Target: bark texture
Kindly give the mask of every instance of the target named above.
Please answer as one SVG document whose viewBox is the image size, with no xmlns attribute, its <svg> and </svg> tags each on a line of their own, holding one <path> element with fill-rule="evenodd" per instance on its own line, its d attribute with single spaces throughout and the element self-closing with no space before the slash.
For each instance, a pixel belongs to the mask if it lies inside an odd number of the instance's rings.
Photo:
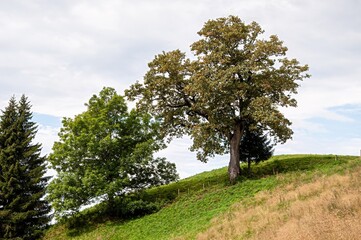
<svg viewBox="0 0 361 240">
<path fill-rule="evenodd" d="M 234 132 L 231 137 L 230 140 L 230 160 L 228 169 L 229 179 L 231 183 L 235 183 L 237 179 L 237 178 L 240 174 L 240 160 L 239 162 L 240 156 L 240 148 L 239 148 L 242 135 L 242 127 L 241 123 L 237 123 L 235 126 Z"/>
</svg>

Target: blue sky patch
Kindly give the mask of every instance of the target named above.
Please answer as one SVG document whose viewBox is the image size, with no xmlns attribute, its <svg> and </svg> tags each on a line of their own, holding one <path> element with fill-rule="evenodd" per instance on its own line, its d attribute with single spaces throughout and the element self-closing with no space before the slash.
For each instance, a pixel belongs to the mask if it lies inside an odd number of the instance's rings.
<svg viewBox="0 0 361 240">
<path fill-rule="evenodd" d="M 329 109 L 330 111 L 343 116 L 350 121 L 344 121 L 327 119 L 319 117 L 317 118 L 313 118 L 309 119 L 309 122 L 322 126 L 323 130 L 318 132 L 313 132 L 314 137 L 322 137 L 338 139 L 339 138 L 361 138 L 361 126 L 360 122 L 361 118 L 361 105 L 345 105 L 341 106 L 334 107 Z"/>
<path fill-rule="evenodd" d="M 34 111 L 33 115 L 33 119 L 32 120 L 38 124 L 41 125 L 45 126 L 49 126 L 53 128 L 60 128 L 61 126 L 61 124 L 62 118 L 53 116 L 51 115 L 36 113 Z"/>
</svg>

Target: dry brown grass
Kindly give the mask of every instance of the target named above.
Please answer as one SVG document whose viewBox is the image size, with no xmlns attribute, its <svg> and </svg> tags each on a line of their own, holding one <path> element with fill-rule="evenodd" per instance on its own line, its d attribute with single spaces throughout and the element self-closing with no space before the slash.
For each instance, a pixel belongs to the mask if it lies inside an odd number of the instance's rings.
<svg viewBox="0 0 361 240">
<path fill-rule="evenodd" d="M 253 198 L 251 203 L 241 203 L 232 207 L 232 211 L 214 220 L 211 227 L 206 231 L 198 235 L 197 239 L 201 240 L 218 239 L 288 239 L 296 240 L 313 239 L 361 239 L 361 168 L 359 168 L 343 176 L 337 175 L 326 177 L 318 177 L 311 183 L 299 185 L 294 184 L 268 192 L 264 192 L 260 193 Z"/>
</svg>

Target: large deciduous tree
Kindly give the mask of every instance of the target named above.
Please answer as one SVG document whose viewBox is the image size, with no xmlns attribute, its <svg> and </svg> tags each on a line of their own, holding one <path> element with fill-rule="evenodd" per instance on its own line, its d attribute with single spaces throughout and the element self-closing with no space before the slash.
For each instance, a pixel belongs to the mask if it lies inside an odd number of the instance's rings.
<svg viewBox="0 0 361 240">
<path fill-rule="evenodd" d="M 230 153 L 230 160 L 228 169 L 230 181 L 234 182 L 240 173 L 239 162 L 239 146 L 247 122 L 254 122 L 272 134 L 276 142 L 284 142 L 291 137 L 292 132 L 290 128 L 291 122 L 280 112 L 279 107 L 296 106 L 296 102 L 291 95 L 297 92 L 298 82 L 307 77 L 308 66 L 299 64 L 298 60 L 286 58 L 287 49 L 276 35 L 271 35 L 267 40 L 260 38 L 263 31 L 257 23 L 246 24 L 234 15 L 228 17 L 208 21 L 198 33 L 201 38 L 190 46 L 195 58 L 187 59 L 186 54 L 178 50 L 162 53 L 156 56 L 154 60 L 149 63 L 149 69 L 144 78 L 144 82 L 132 85 L 126 94 L 131 101 L 139 98 L 138 107 L 158 117 L 162 122 L 162 132 L 171 139 L 186 134 L 193 138 L 193 144 L 190 150 L 198 150 L 197 157 L 201 162 L 216 154 Z"/>
<path fill-rule="evenodd" d="M 37 130 L 36 124 L 32 121 L 31 105 L 23 94 L 18 104 L 13 96 L 9 102 L 9 104 L 2 113 L 0 120 L 0 231 L 0 239 L 23 239 L 28 240 L 39 239 L 43 233 L 50 219 L 49 213 L 50 207 L 48 203 L 44 200 L 45 190 L 48 178 L 44 176 L 46 169 L 46 158 L 40 156 L 41 149 L 41 145 L 33 143 Z"/>
<path fill-rule="evenodd" d="M 168 162 L 163 158 L 154 158 L 152 153 L 164 147 L 163 139 L 159 137 L 158 124 L 147 114 L 138 112 L 134 110 L 128 112 L 126 104 L 122 96 L 118 95 L 113 88 L 104 88 L 98 96 L 94 95 L 88 102 L 86 111 L 73 118 L 64 118 L 62 127 L 59 134 L 60 141 L 54 143 L 53 150 L 49 157 L 52 167 L 57 171 L 58 175 L 50 184 L 48 188 L 49 198 L 57 216 L 62 216 L 76 212 L 80 207 L 91 203 L 95 200 L 108 202 L 109 211 L 113 208 L 115 197 L 153 186 L 168 183 L 177 179 L 175 165 Z"/>
</svg>

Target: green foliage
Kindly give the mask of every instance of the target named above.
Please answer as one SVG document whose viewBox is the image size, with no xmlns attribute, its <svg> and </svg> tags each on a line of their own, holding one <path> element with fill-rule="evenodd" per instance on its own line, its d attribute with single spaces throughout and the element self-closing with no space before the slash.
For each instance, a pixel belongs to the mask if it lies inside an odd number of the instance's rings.
<svg viewBox="0 0 361 240">
<path fill-rule="evenodd" d="M 248 163 L 248 174 L 250 174 L 250 166 L 251 162 L 260 163 L 258 162 L 263 161 L 269 159 L 273 154 L 273 144 L 271 144 L 271 140 L 267 138 L 267 135 L 262 133 L 263 132 L 259 130 L 255 130 L 251 131 L 249 129 L 245 129 L 245 131 L 242 137 L 240 147 L 240 161 Z"/>
<path fill-rule="evenodd" d="M 30 104 L 23 94 L 18 104 L 14 97 L 10 99 L 9 104 L 2 113 L 0 120 L 0 230 L 0 239 L 38 239 L 43 233 L 50 219 L 49 215 L 50 207 L 47 202 L 43 200 L 45 193 L 45 189 L 48 179 L 44 175 L 46 171 L 46 158 L 40 156 L 41 149 L 41 145 L 32 143 L 37 131 L 35 123 L 31 121 L 32 117 L 31 108 Z"/>
<path fill-rule="evenodd" d="M 193 138 L 192 150 L 197 150 L 197 158 L 202 161 L 217 154 L 223 154 L 229 151 L 231 156 L 230 169 L 231 180 L 235 178 L 239 170 L 239 143 L 247 122 L 253 122 L 265 130 L 269 131 L 277 142 L 284 142 L 291 137 L 292 133 L 290 127 L 291 123 L 279 110 L 279 106 L 286 107 L 296 107 L 296 101 L 291 95 L 297 93 L 298 82 L 310 76 L 304 73 L 309 69 L 307 65 L 302 66 L 296 59 L 285 58 L 287 49 L 276 35 L 271 35 L 268 40 L 260 38 L 263 31 L 257 23 L 246 24 L 234 15 L 227 18 L 221 18 L 214 20 L 209 20 L 198 33 L 202 38 L 191 45 L 191 49 L 194 55 L 194 60 L 187 59 L 185 54 L 179 50 L 158 54 L 148 65 L 149 69 L 144 78 L 144 83 L 137 82 L 127 90 L 126 94 L 130 100 L 140 99 L 137 103 L 138 108 L 150 113 L 162 120 L 161 130 L 163 134 L 168 135 L 169 139 L 187 134 Z"/>
<path fill-rule="evenodd" d="M 211 225 L 212 219 L 222 214 L 229 213 L 232 205 L 240 202 L 244 205 L 252 207 L 257 204 L 252 196 L 261 191 L 268 191 L 278 187 L 286 186 L 290 184 L 299 184 L 311 182 L 316 178 L 337 173 L 342 174 L 357 166 L 361 166 L 357 156 L 340 156 L 336 162 L 334 155 L 285 155 L 283 156 L 275 156 L 266 162 L 262 162 L 254 167 L 252 177 L 243 177 L 234 185 L 230 185 L 227 179 L 227 169 L 223 168 L 199 174 L 164 186 L 148 189 L 142 199 L 147 202 L 173 199 L 173 202 L 168 204 L 158 212 L 141 218 L 118 222 L 109 221 L 83 232 L 76 236 L 67 236 L 67 231 L 61 225 L 55 226 L 49 231 L 45 239 L 74 239 L 78 240 L 101 239 L 194 239 L 197 234 L 205 230 Z M 240 167 L 247 168 L 246 164 Z"/>
<path fill-rule="evenodd" d="M 175 165 L 168 162 L 163 158 L 153 158 L 153 152 L 157 151 L 165 146 L 158 133 L 158 122 L 152 120 L 148 114 L 141 113 L 134 110 L 128 112 L 126 104 L 122 96 L 118 95 L 113 88 L 104 88 L 98 96 L 94 95 L 88 102 L 86 111 L 73 118 L 64 118 L 62 127 L 59 134 L 60 141 L 54 143 L 53 152 L 49 157 L 52 166 L 58 173 L 57 178 L 52 181 L 48 188 L 49 198 L 57 216 L 63 216 L 77 212 L 80 207 L 97 201 L 107 201 L 109 209 L 113 209 L 115 202 L 114 197 L 154 186 L 171 182 L 177 179 Z"/>
</svg>

